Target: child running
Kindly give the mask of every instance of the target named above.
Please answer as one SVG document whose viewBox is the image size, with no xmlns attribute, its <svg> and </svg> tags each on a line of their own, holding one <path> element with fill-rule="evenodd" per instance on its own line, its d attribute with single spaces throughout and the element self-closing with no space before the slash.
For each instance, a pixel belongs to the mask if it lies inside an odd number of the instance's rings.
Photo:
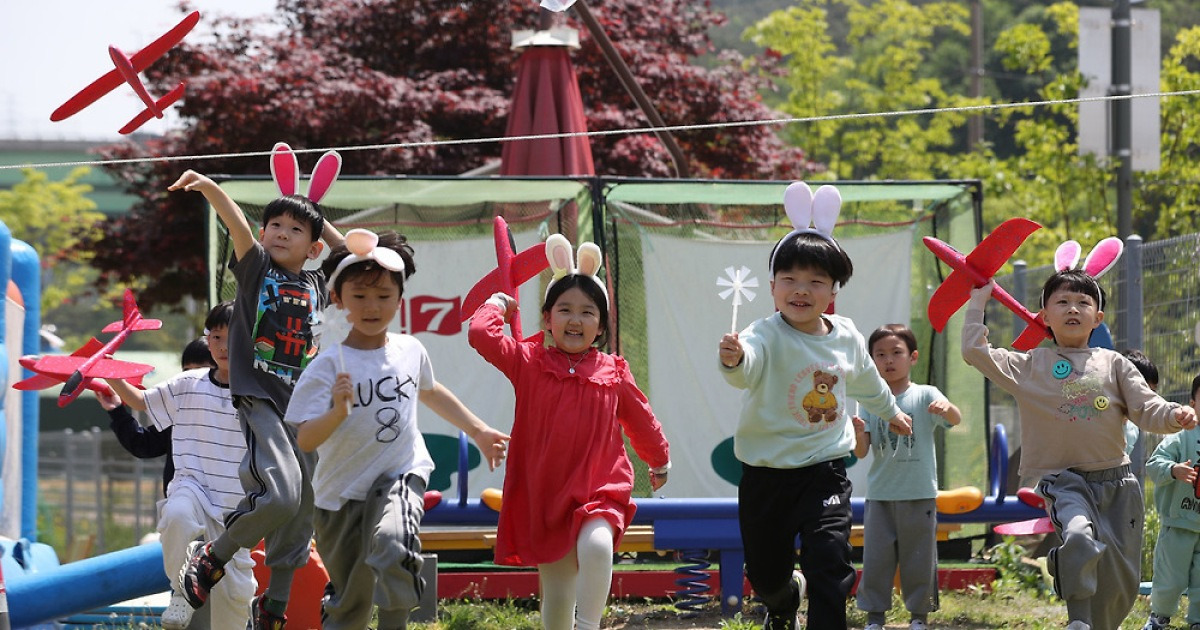
<svg viewBox="0 0 1200 630">
<path fill-rule="evenodd" d="M 504 458 L 508 436 L 487 426 L 434 378 L 431 362 L 422 343 L 410 335 L 388 333 L 400 307 L 405 280 L 415 272 L 411 248 L 404 237 L 391 231 L 379 235 L 357 228 L 346 233 L 346 246 L 334 249 L 323 264 L 332 303 L 343 310 L 352 328 L 340 345 L 321 340 L 321 351 L 301 377 L 284 420 L 296 426 L 299 448 L 319 454 L 314 479 L 316 544 L 330 578 L 323 601 L 322 627 L 326 630 L 363 630 L 371 623 L 373 603 L 378 605 L 379 630 L 405 629 L 410 611 L 418 605 L 424 588 L 419 529 L 424 512 L 422 499 L 434 465 L 417 425 L 418 400 L 473 438 L 492 469 Z"/>
<path fill-rule="evenodd" d="M 202 606 L 213 586 L 225 576 L 224 564 L 241 549 L 252 548 L 265 539 L 265 563 L 272 573 L 268 587 L 252 604 L 250 630 L 284 628 L 285 614 L 295 571 L 308 563 L 313 532 L 311 472 L 312 456 L 299 450 L 292 429 L 282 421 L 295 384 L 315 352 L 311 326 L 328 299 L 322 272 L 303 269 L 307 260 L 317 258 L 323 247 L 320 237 L 333 247 L 343 244 L 341 234 L 326 221 L 317 200 L 289 193 L 265 206 L 257 240 L 241 208 L 211 179 L 189 169 L 167 189 L 201 192 L 229 231 L 236 262 L 233 268 L 238 287 L 229 334 L 231 391 L 249 451 L 240 470 L 244 495 L 241 502 L 226 520 L 226 529 L 217 539 L 205 544 L 195 543 L 179 579 L 190 604 L 195 608 Z M 333 182 L 314 178 L 311 188 L 325 190 Z"/>
<path fill-rule="evenodd" d="M 496 293 L 475 312 L 469 328 L 469 343 L 515 385 L 516 407 L 496 545 L 497 564 L 538 567 L 543 626 L 550 630 L 597 630 L 611 585 L 613 552 L 636 510 L 631 498 L 634 476 L 622 437 L 622 428 L 639 457 L 650 466 L 650 486 L 657 491 L 666 481 L 670 465 L 668 444 L 644 394 L 639 390 L 625 360 L 597 349 L 607 341 L 609 304 L 607 290 L 597 274 L 602 262 L 599 248 L 590 242 L 580 246 L 578 266 L 573 269 L 570 243 L 557 233 L 546 240 L 547 254 L 554 274 L 542 308 L 542 325 L 554 342 L 547 348 L 540 334 L 520 342 L 504 334 L 504 323 L 515 314 L 515 299 Z"/>
<path fill-rule="evenodd" d="M 1057 594 L 1066 602 L 1070 630 L 1117 629 L 1128 614 L 1138 591 L 1144 511 L 1142 491 L 1125 452 L 1124 422 L 1126 417 L 1148 432 L 1171 433 L 1197 425 L 1193 409 L 1168 402 L 1153 392 L 1131 362 L 1114 350 L 1087 347 L 1090 334 L 1103 320 L 1104 292 L 1089 269 L 1096 269 L 1091 254 L 1083 269 L 1061 269 L 1049 277 L 1042 287 L 1042 315 L 1055 343 L 1025 353 L 990 346 L 983 313 L 995 283 L 971 291 L 962 335 L 963 358 L 1016 400 L 1020 417 L 1022 453 L 1020 476 L 1041 478 L 1035 490 L 1046 499 L 1046 508 L 1062 544 L 1049 552 L 1047 560 Z"/>
<path fill-rule="evenodd" d="M 787 187 L 784 206 L 795 228 L 778 242 L 770 254 L 771 294 L 777 312 L 750 324 L 742 333 L 728 333 L 719 342 L 719 356 L 725 380 L 745 392 L 734 440 L 735 455 L 743 463 L 738 495 L 738 508 L 747 577 L 767 609 L 765 630 L 794 630 L 805 578 L 809 600 L 806 628 L 846 628 L 847 600 L 857 575 L 850 561 L 851 487 L 844 460 L 855 447 L 855 433 L 847 409 L 848 397 L 855 399 L 901 434 L 911 433 L 911 420 L 897 406 L 895 398 L 873 363 L 863 337 L 849 318 L 825 313 L 854 270 L 850 258 L 831 235 L 842 202 L 836 188 L 824 185 L 814 196 L 806 184 L 798 182 Z M 795 571 L 795 538 L 800 534 L 800 565 L 804 576 Z"/>
<path fill-rule="evenodd" d="M 869 451 L 873 454 L 869 471 L 864 521 L 863 570 L 857 593 L 858 608 L 867 612 L 866 630 L 883 630 L 887 611 L 891 608 L 893 580 L 898 566 L 904 603 L 911 616 L 909 630 L 927 630 L 928 614 L 939 608 L 937 569 L 937 465 L 934 438 L 936 429 L 948 429 L 961 423 L 961 412 L 934 386 L 910 383 L 910 373 L 918 358 L 917 339 L 910 327 L 900 324 L 889 324 L 875 330 L 868 339 L 868 348 L 880 374 L 891 390 L 900 409 L 912 418 L 912 435 L 900 436 L 890 431 L 882 419 L 868 413 L 863 418 L 853 417 L 857 434 L 856 456 L 863 459 Z"/>
<path fill-rule="evenodd" d="M 126 404 L 137 411 L 145 411 L 158 431 L 171 436 L 175 471 L 164 501 L 159 504 L 160 520 L 158 524 L 165 570 L 172 583 L 171 601 L 160 618 L 165 630 L 183 630 L 190 623 L 193 611 L 176 579 L 179 568 L 186 561 L 189 547 L 198 537 L 206 541 L 212 541 L 224 532 L 224 519 L 237 506 L 243 495 L 238 470 L 246 452 L 246 446 L 229 391 L 229 356 L 227 339 L 234 303 L 226 301 L 212 308 L 205 321 L 206 341 L 216 367 L 185 371 L 161 384 L 143 392 L 123 380 L 111 379 L 106 380 Z M 253 572 L 254 563 L 247 549 L 241 549 L 226 564 L 227 574 L 209 601 L 212 628 L 245 628 L 249 616 L 250 602 L 257 587 Z"/>
<path fill-rule="evenodd" d="M 1191 630 L 1200 630 L 1200 502 L 1196 495 L 1196 465 L 1200 463 L 1200 428 L 1191 428 L 1166 437 L 1156 448 L 1146 464 L 1146 476 L 1155 482 L 1154 502 L 1160 517 L 1161 525 L 1154 551 L 1153 566 L 1153 580 L 1150 597 L 1150 615 L 1142 630 L 1165 630 L 1170 627 L 1170 618 L 1178 611 L 1180 595 L 1188 594 L 1188 606 L 1185 619 Z M 1191 383 L 1190 405 L 1194 410 L 1200 399 L 1200 376 L 1196 376 Z"/>
</svg>

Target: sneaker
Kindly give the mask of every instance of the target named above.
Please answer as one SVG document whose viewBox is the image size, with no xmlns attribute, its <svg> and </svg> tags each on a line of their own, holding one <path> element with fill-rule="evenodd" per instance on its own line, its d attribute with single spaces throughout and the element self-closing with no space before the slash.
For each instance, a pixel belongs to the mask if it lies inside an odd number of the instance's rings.
<svg viewBox="0 0 1200 630">
<path fill-rule="evenodd" d="M 1091 630 L 1091 626 L 1089 624 L 1079 620 L 1072 620 L 1066 627 L 1067 630 Z"/>
<path fill-rule="evenodd" d="M 286 615 L 278 616 L 266 610 L 262 605 L 263 595 L 258 595 L 251 600 L 251 615 L 247 623 L 246 630 L 284 630 L 286 623 Z"/>
<path fill-rule="evenodd" d="M 197 609 L 203 606 L 213 586 L 225 576 L 225 570 L 223 566 L 218 566 L 211 555 L 211 543 L 203 543 L 199 541 L 194 541 L 188 544 L 187 553 L 189 559 L 180 570 L 179 583 L 182 587 L 184 596 L 191 607 Z"/>
<path fill-rule="evenodd" d="M 161 625 L 164 630 L 185 630 L 190 622 L 194 611 L 185 596 L 179 592 L 172 592 L 169 603 L 161 617 Z"/>
<path fill-rule="evenodd" d="M 883 625 L 875 623 L 872 623 L 865 626 L 863 630 L 885 630 Z"/>
<path fill-rule="evenodd" d="M 1189 630 L 1200 630 L 1200 623 L 1193 623 L 1189 625 Z"/>
<path fill-rule="evenodd" d="M 926 622 L 921 620 L 914 620 L 910 621 L 909 630 L 928 630 L 928 626 Z"/>
<path fill-rule="evenodd" d="M 798 593 L 798 600 L 803 600 L 806 594 L 806 579 L 801 571 L 797 570 L 793 570 L 792 579 L 795 584 L 796 584 Z"/>
<path fill-rule="evenodd" d="M 1146 623 L 1143 627 L 1143 630 L 1166 630 L 1169 626 L 1170 618 L 1168 617 L 1156 615 L 1151 612 Z"/>
</svg>

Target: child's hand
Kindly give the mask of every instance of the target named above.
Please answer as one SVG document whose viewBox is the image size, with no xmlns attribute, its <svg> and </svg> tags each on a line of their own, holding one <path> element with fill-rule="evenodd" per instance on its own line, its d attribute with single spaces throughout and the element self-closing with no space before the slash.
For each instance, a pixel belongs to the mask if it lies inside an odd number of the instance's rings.
<svg viewBox="0 0 1200 630">
<path fill-rule="evenodd" d="M 206 176 L 193 170 L 187 170 L 172 184 L 168 188 L 169 191 L 181 190 L 205 192 L 205 190 L 216 187 L 215 182 Z"/>
<path fill-rule="evenodd" d="M 666 465 L 666 466 L 658 468 L 651 468 L 649 471 L 649 478 L 652 490 L 652 491 L 656 491 L 665 485 L 668 479 L 670 464 Z"/>
<path fill-rule="evenodd" d="M 995 286 L 995 280 L 991 279 L 987 284 L 982 287 L 972 289 L 970 293 L 969 307 L 985 308 Z"/>
<path fill-rule="evenodd" d="M 517 302 L 513 297 L 501 292 L 497 292 L 485 302 L 496 305 L 501 310 L 504 322 L 509 322 L 517 307 Z"/>
<path fill-rule="evenodd" d="M 932 414 L 944 417 L 950 410 L 951 406 L 948 400 L 935 400 L 928 406 L 927 411 Z"/>
<path fill-rule="evenodd" d="M 889 429 L 894 433 L 901 435 L 912 435 L 912 420 L 907 414 L 901 412 L 889 420 Z"/>
<path fill-rule="evenodd" d="M 1190 484 L 1194 484 L 1196 479 L 1196 472 L 1190 460 L 1172 465 L 1171 472 L 1172 477 L 1180 481 Z"/>
<path fill-rule="evenodd" d="M 94 391 L 96 397 L 102 408 L 106 411 L 111 411 L 119 407 L 123 404 L 119 396 L 114 392 L 110 392 L 109 394 L 105 394 L 99 391 Z"/>
<path fill-rule="evenodd" d="M 510 439 L 509 435 L 489 427 L 487 427 L 477 433 L 473 438 L 484 457 L 488 462 L 490 470 L 495 470 L 502 462 L 506 456 L 507 443 Z"/>
<path fill-rule="evenodd" d="M 864 433 L 866 430 L 866 424 L 864 420 L 857 415 L 853 415 L 851 418 L 854 429 L 856 433 Z"/>
<path fill-rule="evenodd" d="M 725 367 L 732 368 L 740 364 L 744 356 L 744 352 L 737 333 L 733 332 L 724 334 L 719 345 L 719 353 L 721 362 Z"/>
<path fill-rule="evenodd" d="M 1175 418 L 1178 424 L 1185 430 L 1193 428 L 1197 426 L 1197 418 L 1195 410 L 1188 406 L 1182 406 L 1176 409 Z"/>
<path fill-rule="evenodd" d="M 331 393 L 333 401 L 333 408 L 342 410 L 345 416 L 348 416 L 352 408 L 354 395 L 353 386 L 349 373 L 338 373 L 331 389 Z"/>
</svg>

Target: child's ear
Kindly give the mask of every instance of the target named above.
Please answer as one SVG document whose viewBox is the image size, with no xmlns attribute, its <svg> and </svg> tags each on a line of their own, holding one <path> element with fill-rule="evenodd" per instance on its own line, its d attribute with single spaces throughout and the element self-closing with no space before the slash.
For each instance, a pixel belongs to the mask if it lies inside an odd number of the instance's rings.
<svg viewBox="0 0 1200 630">
<path fill-rule="evenodd" d="M 911 353 L 910 359 L 913 364 L 917 362 L 919 354 L 919 350 L 913 350 Z"/>
<path fill-rule="evenodd" d="M 1104 318 L 1104 311 L 1097 311 L 1097 315 L 1096 320 L 1093 326 L 1093 329 L 1097 328 L 1103 322 Z"/>
<path fill-rule="evenodd" d="M 329 288 L 329 298 L 331 303 L 339 307 L 339 308 L 343 308 L 343 305 L 340 296 L 336 290 L 337 289 Z"/>
<path fill-rule="evenodd" d="M 307 258 L 314 260 L 319 257 L 320 253 L 323 251 L 324 243 L 321 241 L 315 241 L 307 254 Z"/>
</svg>

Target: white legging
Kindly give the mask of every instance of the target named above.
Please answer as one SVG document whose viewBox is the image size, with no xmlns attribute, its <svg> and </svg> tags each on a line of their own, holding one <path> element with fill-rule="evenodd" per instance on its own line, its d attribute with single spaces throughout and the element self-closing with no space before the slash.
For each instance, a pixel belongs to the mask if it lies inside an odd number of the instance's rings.
<svg viewBox="0 0 1200 630">
<path fill-rule="evenodd" d="M 599 516 L 583 523 L 574 552 L 555 562 L 538 565 L 543 626 L 547 630 L 598 630 L 611 585 L 614 530 L 607 520 Z"/>
</svg>

